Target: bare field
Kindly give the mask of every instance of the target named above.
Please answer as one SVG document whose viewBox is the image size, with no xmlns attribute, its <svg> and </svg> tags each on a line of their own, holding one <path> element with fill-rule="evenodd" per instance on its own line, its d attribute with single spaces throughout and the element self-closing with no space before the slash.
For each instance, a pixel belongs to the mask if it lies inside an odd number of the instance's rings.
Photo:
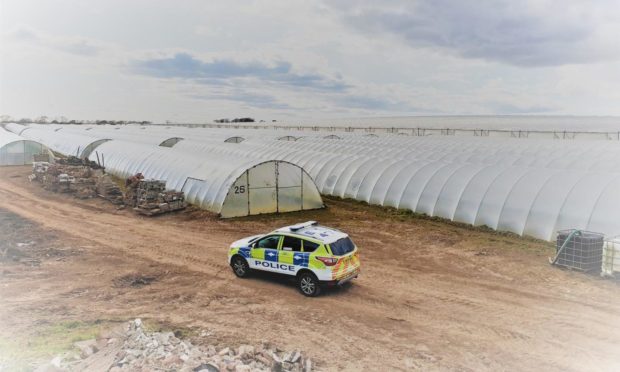
<svg viewBox="0 0 620 372">
<path fill-rule="evenodd" d="M 155 218 L 139 217 L 129 210 L 120 210 L 101 200 L 80 201 L 66 195 L 50 193 L 27 181 L 28 167 L 0 168 L 0 359 L 20 357 L 25 364 L 45 359 L 75 339 L 87 337 L 112 323 L 138 317 L 172 329 L 181 330 L 196 343 L 202 342 L 191 330 L 210 330 L 209 342 L 230 345 L 266 341 L 287 349 L 302 349 L 316 361 L 320 370 L 545 370 L 550 371 L 619 370 L 620 307 L 618 282 L 550 267 L 546 259 L 553 254 L 553 245 L 419 217 L 349 201 L 327 199 L 327 210 L 228 220 L 220 220 L 208 213 L 194 210 Z M 308 299 L 299 294 L 293 284 L 262 275 L 245 280 L 235 278 L 226 263 L 227 246 L 236 239 L 288 224 L 313 219 L 348 232 L 361 249 L 362 275 L 348 287 L 327 292 L 323 297 Z"/>
</svg>

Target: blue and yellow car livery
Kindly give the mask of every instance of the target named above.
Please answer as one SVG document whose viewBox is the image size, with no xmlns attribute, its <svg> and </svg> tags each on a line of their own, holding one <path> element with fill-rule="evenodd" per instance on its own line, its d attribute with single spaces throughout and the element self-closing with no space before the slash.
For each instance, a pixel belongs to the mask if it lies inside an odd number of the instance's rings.
<svg viewBox="0 0 620 372">
<path fill-rule="evenodd" d="M 360 271 L 360 262 L 357 248 L 346 234 L 338 230 L 318 225 L 314 220 L 301 224 L 284 227 L 267 234 L 254 236 L 239 240 L 231 244 L 228 256 L 229 263 L 237 276 L 243 277 L 251 270 L 257 270 L 273 272 L 297 277 L 308 282 L 316 281 L 318 286 L 342 284 L 358 276 Z M 301 288 L 305 295 L 315 295 L 319 293 L 308 293 Z"/>
</svg>

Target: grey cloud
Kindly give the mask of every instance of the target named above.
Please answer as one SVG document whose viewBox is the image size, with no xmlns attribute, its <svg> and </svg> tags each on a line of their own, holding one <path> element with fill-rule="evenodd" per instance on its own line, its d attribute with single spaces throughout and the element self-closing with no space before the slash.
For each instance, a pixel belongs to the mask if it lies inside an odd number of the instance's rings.
<svg viewBox="0 0 620 372">
<path fill-rule="evenodd" d="M 65 43 L 61 45 L 57 45 L 56 49 L 72 54 L 84 56 L 93 56 L 99 54 L 101 48 L 97 46 L 92 44 L 85 40 L 75 42 Z"/>
<path fill-rule="evenodd" d="M 19 28 L 9 33 L 9 34 L 14 40 L 25 41 L 37 41 L 40 39 L 39 38 L 35 32 L 29 29 L 23 28 Z"/>
<path fill-rule="evenodd" d="M 396 0 L 377 3 L 366 0 L 351 1 L 337 1 L 328 3 L 336 6 L 348 24 L 366 32 L 397 35 L 412 47 L 426 47 L 447 50 L 466 58 L 479 58 L 519 66 L 551 66 L 576 63 L 586 63 L 618 58 L 620 53 L 617 43 L 597 34 L 598 20 L 591 17 L 571 17 L 562 13 L 560 7 L 574 5 L 587 8 L 606 1 L 578 2 L 572 1 L 556 2 L 557 7 L 545 6 L 533 8 L 523 1 L 503 0 L 483 1 L 423 0 Z M 614 24 L 609 20 L 600 19 L 600 23 Z M 611 9 L 616 6 L 614 2 L 606 2 Z"/>
<path fill-rule="evenodd" d="M 235 91 L 227 93 L 201 94 L 192 94 L 188 97 L 201 100 L 225 100 L 229 101 L 240 102 L 247 105 L 247 106 L 264 109 L 277 109 L 282 110 L 292 108 L 288 104 L 278 101 L 275 97 L 268 95 L 251 93 L 240 91 Z"/>
<path fill-rule="evenodd" d="M 350 108 L 363 109 L 377 111 L 389 111 L 412 112 L 417 112 L 419 110 L 402 102 L 393 102 L 386 99 L 362 95 L 352 94 L 343 96 L 337 99 L 336 102 L 339 106 Z"/>
<path fill-rule="evenodd" d="M 282 101 L 271 95 L 251 93 L 245 89 L 267 91 L 275 84 L 290 89 L 306 88 L 320 94 L 319 101 L 327 101 L 333 106 L 348 109 L 358 109 L 377 112 L 426 113 L 437 111 L 414 107 L 406 102 L 365 94 L 359 87 L 346 83 L 342 77 L 333 78 L 317 74 L 301 74 L 293 72 L 292 63 L 279 61 L 270 65 L 260 62 L 241 63 L 228 59 L 215 59 L 211 61 L 203 61 L 187 53 L 178 53 L 170 57 L 141 60 L 135 60 L 129 64 L 129 71 L 135 74 L 164 79 L 179 79 L 199 87 L 205 85 L 220 92 L 192 93 L 190 97 L 203 100 L 224 100 L 242 103 L 257 108 L 287 110 L 307 110 L 307 107 L 298 107 Z"/>
<path fill-rule="evenodd" d="M 99 54 L 102 48 L 91 41 L 86 39 L 66 38 L 50 36 L 31 29 L 22 27 L 10 32 L 9 35 L 12 39 L 18 42 L 27 43 L 38 46 L 71 54 L 83 56 L 93 56 Z"/>
<path fill-rule="evenodd" d="M 194 93 L 187 95 L 192 98 L 202 100 L 223 100 L 243 103 L 251 107 L 267 109 L 290 110 L 307 110 L 307 108 L 295 107 L 287 103 L 281 101 L 271 95 L 265 94 L 250 93 L 241 89 L 236 88 L 231 90 L 221 92 L 200 94 L 201 93 Z M 403 102 L 395 102 L 385 99 L 356 94 L 342 94 L 338 93 L 333 95 L 329 95 L 328 99 L 331 104 L 342 109 L 361 109 L 369 111 L 380 111 L 387 112 L 391 111 L 415 113 L 416 112 L 428 112 L 428 110 L 422 110 L 411 106 Z"/>
<path fill-rule="evenodd" d="M 446 112 L 435 107 L 425 107 L 414 105 L 416 103 L 399 100 L 368 95 L 363 93 L 361 94 L 353 94 L 343 95 L 333 100 L 334 106 L 345 109 L 358 109 L 375 112 L 394 113 L 409 115 L 418 115 L 422 114 L 427 115 L 433 115 L 446 114 Z"/>
<path fill-rule="evenodd" d="M 280 61 L 270 65 L 259 62 L 241 63 L 227 59 L 216 59 L 212 61 L 203 61 L 187 53 L 178 53 L 171 57 L 132 61 L 129 67 L 131 73 L 163 79 L 179 79 L 199 86 L 203 85 L 215 88 L 220 92 L 193 93 L 188 95 L 194 99 L 209 100 L 225 100 L 243 103 L 251 107 L 286 110 L 291 109 L 304 110 L 304 107 L 294 107 L 267 94 L 250 93 L 245 88 L 255 89 L 265 82 L 264 90 L 269 90 L 267 86 L 275 84 L 291 89 L 306 88 L 321 94 L 322 98 L 337 106 L 352 109 L 362 109 L 376 111 L 388 111 L 413 112 L 418 111 L 402 102 L 394 102 L 386 99 L 355 93 L 355 87 L 346 83 L 341 77 L 335 79 L 316 74 L 300 74 L 292 72 L 292 63 Z"/>
<path fill-rule="evenodd" d="M 171 57 L 165 58 L 133 61 L 130 67 L 132 72 L 143 75 L 169 79 L 173 78 L 186 79 L 198 82 L 216 85 L 228 83 L 227 79 L 246 78 L 252 78 L 264 82 L 273 83 L 293 87 L 335 92 L 344 91 L 350 87 L 340 79 L 334 79 L 318 74 L 299 74 L 292 71 L 292 65 L 288 62 L 280 61 L 271 66 L 260 62 L 240 63 L 235 61 L 222 59 L 204 62 L 187 53 L 178 53 Z"/>
</svg>

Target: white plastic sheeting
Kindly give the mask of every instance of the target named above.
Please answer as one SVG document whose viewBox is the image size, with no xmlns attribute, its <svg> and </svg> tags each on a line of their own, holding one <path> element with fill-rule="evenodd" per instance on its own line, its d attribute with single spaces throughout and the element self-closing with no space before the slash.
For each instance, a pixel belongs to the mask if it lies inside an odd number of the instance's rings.
<svg viewBox="0 0 620 372">
<path fill-rule="evenodd" d="M 23 165 L 32 164 L 34 155 L 48 152 L 48 149 L 40 143 L 28 140 L 18 135 L 0 128 L 0 166 L 15 165 Z"/>
<path fill-rule="evenodd" d="M 276 139 L 280 137 L 286 136 L 286 132 L 274 133 L 271 131 L 257 131 L 245 132 L 239 136 L 231 135 L 229 130 L 214 129 L 206 131 L 200 128 L 169 127 L 165 126 L 118 125 L 114 126 L 108 125 L 64 125 L 61 130 L 68 132 L 128 141 L 152 144 L 160 144 L 165 140 L 171 138 L 180 138 L 197 139 L 204 142 L 209 141 L 216 143 L 231 142 L 238 143 L 248 139 Z"/>
<path fill-rule="evenodd" d="M 87 158 L 94 149 L 102 143 L 110 140 L 106 138 L 96 137 L 86 135 L 64 132 L 55 127 L 47 126 L 28 126 L 25 130 L 21 130 L 21 136 L 27 139 L 39 142 L 45 145 L 51 150 L 66 156 L 76 156 L 82 158 Z M 8 127 L 10 130 L 12 127 Z"/>
<path fill-rule="evenodd" d="M 301 167 L 285 161 L 255 160 L 250 158 L 203 154 L 199 157 L 172 149 L 148 145 L 113 140 L 100 145 L 90 156 L 90 160 L 104 159 L 104 164 L 108 172 L 123 178 L 140 172 L 147 178 L 165 180 L 168 188 L 185 192 L 186 200 L 190 203 L 219 214 L 226 218 L 267 213 L 284 212 L 322 208 L 323 204 L 319 192 L 311 178 Z"/>
<path fill-rule="evenodd" d="M 466 139 L 451 140 L 414 138 L 402 143 L 416 146 L 373 147 L 371 143 L 363 140 L 364 146 L 354 143 L 347 147 L 347 140 L 332 140 L 296 142 L 293 146 L 271 141 L 263 144 L 216 145 L 185 141 L 176 145 L 175 150 L 196 154 L 209 153 L 288 160 L 300 165 L 310 173 L 322 194 L 353 198 L 375 204 L 404 209 L 478 226 L 485 225 L 494 229 L 550 240 L 554 239 L 556 230 L 575 228 L 601 232 L 611 235 L 620 234 L 620 148 L 614 143 L 593 146 L 589 143 L 560 143 L 552 141 L 525 142 L 521 140 L 476 140 L 463 144 Z"/>
<path fill-rule="evenodd" d="M 147 132 L 145 130 L 149 127 L 143 126 L 130 126 L 126 125 L 122 126 L 92 125 L 64 125 L 60 131 L 63 133 L 67 133 L 81 135 L 86 135 L 90 137 L 95 137 L 101 139 L 111 139 L 124 141 L 157 145 L 164 147 L 171 147 L 178 142 L 184 139 L 183 137 L 171 135 L 170 133 L 163 131 L 157 131 L 151 130 Z"/>
<path fill-rule="evenodd" d="M 284 161 L 299 165 L 312 177 L 321 193 L 360 200 L 379 205 L 401 208 L 478 226 L 482 225 L 548 240 L 554 239 L 555 231 L 563 229 L 580 229 L 601 232 L 609 236 L 620 235 L 620 144 L 616 141 L 587 141 L 431 136 L 426 137 L 389 135 L 369 136 L 364 134 L 338 133 L 338 137 L 326 138 L 325 132 L 307 132 L 292 130 L 241 129 L 211 129 L 129 125 L 118 128 L 108 126 L 94 127 L 85 133 L 100 139 L 107 138 L 109 131 L 121 133 L 128 139 L 138 136 L 155 140 L 141 140 L 155 145 L 162 138 L 185 138 L 172 146 L 180 161 L 168 167 L 173 169 L 198 158 L 220 158 L 251 162 Z M 277 140 L 286 136 L 295 137 L 295 141 Z M 244 138 L 231 143 L 225 141 L 232 137 Z M 71 131 L 83 129 L 75 126 Z"/>
<path fill-rule="evenodd" d="M 4 125 L 5 130 L 9 131 L 18 135 L 21 135 L 21 132 L 28 128 L 29 127 L 20 124 L 14 123 L 9 123 Z"/>
</svg>

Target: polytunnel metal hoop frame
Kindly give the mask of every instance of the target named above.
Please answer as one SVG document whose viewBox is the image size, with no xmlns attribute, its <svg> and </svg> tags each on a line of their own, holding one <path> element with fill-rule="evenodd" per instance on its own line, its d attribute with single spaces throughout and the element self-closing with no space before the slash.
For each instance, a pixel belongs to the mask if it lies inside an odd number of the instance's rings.
<svg viewBox="0 0 620 372">
<path fill-rule="evenodd" d="M 283 136 L 276 139 L 278 140 L 281 141 L 298 141 L 298 140 L 303 137 L 298 137 L 290 135 L 285 135 L 287 136 Z"/>
<path fill-rule="evenodd" d="M 246 140 L 244 137 L 238 136 L 233 136 L 226 138 L 224 141 L 224 143 L 240 143 Z"/>
<path fill-rule="evenodd" d="M 244 175 L 246 176 L 247 184 L 247 209 L 248 215 L 252 215 L 251 210 L 250 193 L 252 189 L 250 182 L 249 171 L 266 163 L 275 162 L 275 171 L 276 209 L 276 213 L 280 213 L 279 193 L 280 189 L 293 188 L 298 186 L 293 186 L 281 187 L 279 184 L 279 168 L 280 162 L 291 165 L 300 169 L 300 192 L 301 196 L 300 201 L 301 205 L 300 210 L 304 210 L 304 174 L 314 181 L 310 175 L 310 174 L 305 171 L 304 168 L 294 163 L 282 160 L 270 160 L 261 162 L 245 170 L 242 174 L 235 178 L 235 180 L 231 185 L 237 182 L 238 179 Z M 205 180 L 189 177 L 185 181 L 181 189 L 183 189 L 190 178 L 200 181 L 205 181 Z M 222 204 L 224 205 L 232 189 L 229 188 Z M 253 190 L 268 189 L 272 187 L 257 187 Z M 318 192 L 318 186 L 315 185 Z M 221 217 L 221 212 L 219 214 Z"/>
<path fill-rule="evenodd" d="M 171 148 L 181 141 L 185 140 L 185 138 L 183 137 L 171 137 L 164 140 L 160 143 L 159 142 L 158 146 L 163 147 Z"/>
<path fill-rule="evenodd" d="M 83 148 L 83 150 L 81 150 L 79 146 L 78 148 L 76 157 L 78 157 L 82 159 L 88 159 L 91 153 L 95 151 L 97 147 L 98 147 L 102 144 L 112 140 L 113 139 L 106 138 L 102 138 L 90 143 Z"/>
<path fill-rule="evenodd" d="M 384 136 L 373 138 L 371 131 L 345 137 L 334 147 L 334 141 L 321 140 L 321 134 L 304 136 L 309 145 L 299 149 L 294 142 L 281 141 L 274 143 L 280 137 L 286 134 L 296 136 L 297 132 L 241 131 L 228 128 L 212 132 L 198 131 L 196 137 L 188 136 L 197 146 L 176 145 L 189 157 L 201 152 L 236 160 L 241 156 L 252 161 L 267 160 L 287 160 L 299 165 L 320 186 L 333 175 L 335 187 L 322 187 L 323 194 L 351 196 L 371 203 L 391 206 L 403 203 L 404 208 L 412 208 L 416 211 L 474 225 L 482 225 L 548 240 L 553 231 L 566 228 L 597 229 L 609 234 L 619 234 L 618 214 L 620 200 L 613 185 L 620 181 L 617 170 L 620 165 L 620 148 L 607 151 L 609 146 L 592 142 L 583 147 L 537 139 L 518 143 L 509 138 L 488 140 L 480 138 L 436 138 L 422 137 L 434 131 L 415 128 L 406 130 L 413 136 Z M 252 140 L 241 146 L 221 146 L 221 141 L 235 135 L 246 136 Z M 340 163 L 341 158 L 368 156 L 368 152 L 377 160 L 363 162 L 352 159 L 341 166 L 328 163 Z M 536 178 L 536 173 L 547 169 L 560 171 L 546 180 Z M 236 209 L 242 212 L 246 211 L 245 196 L 236 195 Z M 459 163 L 458 170 L 454 167 L 438 169 L 440 163 Z M 304 207 L 313 207 L 319 203 L 313 199 L 303 201 Z M 222 188 L 218 197 L 219 204 L 228 191 Z M 172 135 L 185 136 L 186 130 L 168 132 Z M 403 192 L 408 189 L 415 191 L 403 201 Z M 362 169 L 353 171 L 346 168 L 372 167 L 369 173 Z M 278 184 L 279 195 L 285 194 L 279 187 L 288 182 L 284 178 Z M 161 133 L 151 127 L 154 139 Z M 553 190 L 561 185 L 561 196 Z M 453 129 L 441 134 L 453 136 Z M 437 162 L 426 170 L 424 164 Z M 286 205 L 284 200 L 278 207 L 281 211 Z M 386 158 L 394 159 L 394 163 L 385 162 Z M 597 184 L 595 189 L 588 190 L 591 184 Z M 589 192 L 586 199 L 579 194 Z M 240 175 L 247 169 L 239 168 Z M 197 172 L 194 177 L 204 178 Z M 145 131 L 136 129 L 130 133 Z M 602 176 L 607 172 L 613 172 L 608 176 Z M 277 209 L 274 202 L 271 210 Z M 275 194 L 272 188 L 270 198 Z M 253 184 L 262 182 L 256 179 Z"/>
</svg>

